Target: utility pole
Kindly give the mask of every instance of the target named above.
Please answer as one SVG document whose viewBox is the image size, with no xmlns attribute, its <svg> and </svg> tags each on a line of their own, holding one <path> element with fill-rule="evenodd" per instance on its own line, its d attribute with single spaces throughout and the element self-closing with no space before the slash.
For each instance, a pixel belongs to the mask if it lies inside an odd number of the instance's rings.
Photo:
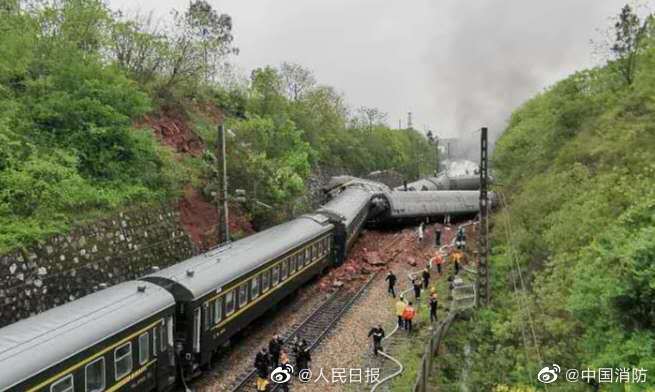
<svg viewBox="0 0 655 392">
<path fill-rule="evenodd" d="M 489 212 L 488 197 L 488 146 L 487 127 L 482 127 L 481 132 L 480 179 L 480 189 L 479 204 L 480 212 L 478 250 L 479 257 L 478 264 L 477 285 L 478 303 L 479 307 L 490 304 L 490 276 L 489 259 L 488 216 Z"/>
<path fill-rule="evenodd" d="M 436 176 L 437 174 L 438 176 L 440 167 L 439 162 L 439 138 L 435 132 L 434 136 L 435 150 L 435 158 Z"/>
<path fill-rule="evenodd" d="M 224 126 L 222 123 L 218 128 L 217 151 L 216 157 L 218 180 L 219 178 L 219 188 L 217 195 L 219 217 L 217 234 L 218 232 L 218 243 L 223 244 L 228 242 L 230 238 L 228 220 L 228 204 L 227 177 L 226 154 L 225 131 Z"/>
<path fill-rule="evenodd" d="M 415 154 L 417 175 L 417 179 L 421 178 L 420 177 L 419 151 L 418 153 L 419 148 L 419 144 L 418 139 L 415 144 Z M 413 131 L 412 116 L 412 112 L 408 112 L 407 126 L 410 131 Z M 414 136 L 410 134 L 410 137 Z"/>
</svg>

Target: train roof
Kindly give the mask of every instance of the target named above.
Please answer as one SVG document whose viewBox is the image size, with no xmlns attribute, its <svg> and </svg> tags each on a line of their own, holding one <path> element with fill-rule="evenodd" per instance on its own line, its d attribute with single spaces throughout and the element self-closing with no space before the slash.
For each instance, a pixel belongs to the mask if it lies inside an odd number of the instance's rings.
<svg viewBox="0 0 655 392">
<path fill-rule="evenodd" d="M 373 192 L 378 192 L 391 191 L 390 187 L 380 182 L 346 175 L 334 176 L 322 187 L 325 192 L 333 193 L 338 192 L 347 188 L 358 188 Z"/>
<path fill-rule="evenodd" d="M 464 213 L 474 213 L 479 211 L 479 191 L 434 191 L 412 192 L 401 192 L 395 191 L 389 193 L 383 194 L 389 202 L 390 206 L 390 216 L 394 218 L 405 218 L 438 215 Z"/>
<path fill-rule="evenodd" d="M 0 390 L 4 390 L 78 353 L 160 311 L 175 304 L 173 296 L 162 288 L 147 282 L 130 281 L 97 292 L 15 323 L 0 329 Z M 140 292 L 139 287 L 146 288 Z"/>
<path fill-rule="evenodd" d="M 450 176 L 448 173 L 442 172 L 437 177 L 429 176 L 407 184 L 407 189 L 410 191 L 426 191 L 449 190 L 478 190 L 480 187 L 480 179 L 479 174 Z M 404 191 L 404 184 L 393 189 L 397 191 Z"/>
<path fill-rule="evenodd" d="M 365 209 L 372 197 L 372 193 L 358 188 L 348 188 L 340 193 L 334 198 L 317 210 L 318 213 L 325 212 L 338 215 L 344 219 L 344 224 L 348 227 L 364 207 Z"/>
<path fill-rule="evenodd" d="M 413 182 L 407 184 L 407 189 L 410 191 L 432 191 L 442 189 L 444 189 L 443 180 L 444 182 L 444 176 L 440 177 L 429 177 L 423 178 Z M 404 185 L 394 188 L 394 190 L 400 191 L 404 191 Z"/>
<path fill-rule="evenodd" d="M 299 218 L 270 228 L 224 246 L 194 257 L 142 278 L 149 281 L 168 287 L 178 300 L 191 301 L 203 296 L 212 291 L 223 286 L 236 278 L 254 270 L 267 261 L 277 258 L 296 246 L 304 243 L 332 229 L 332 224 L 327 221 L 320 222 L 308 216 Z"/>
</svg>

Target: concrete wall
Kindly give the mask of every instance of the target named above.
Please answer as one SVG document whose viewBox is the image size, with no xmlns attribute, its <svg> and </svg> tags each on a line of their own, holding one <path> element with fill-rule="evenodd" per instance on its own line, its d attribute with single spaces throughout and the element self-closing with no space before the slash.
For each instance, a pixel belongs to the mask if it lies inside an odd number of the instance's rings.
<svg viewBox="0 0 655 392">
<path fill-rule="evenodd" d="M 31 247 L 0 256 L 0 327 L 96 291 L 104 284 L 112 285 L 139 277 L 152 271 L 153 265 L 163 268 L 193 255 L 196 250 L 192 242 L 180 224 L 179 213 L 175 207 L 138 210 L 119 214 L 112 218 L 74 229 L 67 235 L 57 235 Z"/>
</svg>

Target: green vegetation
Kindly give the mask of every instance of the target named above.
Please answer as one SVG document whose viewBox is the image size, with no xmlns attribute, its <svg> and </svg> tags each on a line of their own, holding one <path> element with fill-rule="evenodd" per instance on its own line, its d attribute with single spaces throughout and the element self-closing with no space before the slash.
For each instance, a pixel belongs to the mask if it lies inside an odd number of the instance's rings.
<svg viewBox="0 0 655 392">
<path fill-rule="evenodd" d="M 311 72 L 297 65 L 284 63 L 279 68 L 269 67 L 254 69 L 248 83 L 237 84 L 231 90 L 222 92 L 217 98 L 218 106 L 232 109 L 226 125 L 236 135 L 227 141 L 230 153 L 228 167 L 232 177 L 239 179 L 238 187 L 246 190 L 254 199 L 279 208 L 274 212 L 253 204 L 250 210 L 257 216 L 263 216 L 269 220 L 278 221 L 306 207 L 304 199 L 305 183 L 312 167 L 332 168 L 361 176 L 375 170 L 394 169 L 409 178 L 416 178 L 418 169 L 425 175 L 435 167 L 434 148 L 425 136 L 413 130 L 393 130 L 383 123 L 384 115 L 372 109 L 361 108 L 354 114 L 350 114 L 343 97 L 331 87 L 316 85 Z M 211 134 L 208 143 L 214 144 Z"/>
<path fill-rule="evenodd" d="M 228 116 L 227 124 L 237 136 L 229 139 L 229 169 L 233 187 L 246 189 L 250 195 L 248 207 L 253 216 L 273 223 L 304 206 L 300 199 L 313 166 L 331 166 L 359 174 L 392 167 L 410 177 L 417 176 L 416 153 L 429 158 L 420 163 L 424 173 L 434 166 L 429 142 L 417 132 L 392 130 L 383 124 L 379 111 L 364 111 L 367 121 L 349 112 L 343 97 L 330 87 L 317 85 L 311 72 L 297 65 L 284 64 L 279 68 L 266 67 L 253 71 L 251 78 L 231 78 L 227 56 L 234 54 L 231 17 L 217 12 L 204 0 L 192 1 L 184 12 L 175 12 L 165 25 L 144 17 L 127 18 L 108 9 L 102 0 L 69 0 L 43 1 L 0 0 L 0 217 L 0 251 L 25 245 L 52 234 L 64 232 L 75 222 L 93 219 L 123 207 L 173 201 L 188 182 L 198 187 L 212 182 L 213 146 L 218 116 L 208 115 L 212 108 L 221 107 Z M 135 129 L 145 115 L 166 114 L 172 108 L 210 148 L 199 157 L 183 156 L 160 143 L 148 128 Z M 274 208 L 263 208 L 255 199 Z"/>
<path fill-rule="evenodd" d="M 151 99 L 117 67 L 107 64 L 101 55 L 102 31 L 110 21 L 110 14 L 99 3 L 72 1 L 28 11 L 19 11 L 5 2 L 6 9 L 0 11 L 0 29 L 3 35 L 0 48 L 0 250 L 16 246 L 52 233 L 64 231 L 73 219 L 83 219 L 100 210 L 111 209 L 127 203 L 163 200 L 172 196 L 187 173 L 154 139 L 150 133 L 131 129 L 131 121 L 152 109 Z M 89 23 L 84 31 L 79 28 L 82 23 Z"/>
<path fill-rule="evenodd" d="M 494 218 L 492 267 L 493 305 L 480 311 L 472 321 L 455 323 L 448 339 L 450 352 L 440 391 L 464 382 L 472 390 L 520 391 L 545 388 L 535 378 L 542 366 L 557 363 L 564 369 L 643 368 L 649 371 L 645 384 L 633 384 L 629 390 L 621 384 L 603 384 L 602 391 L 642 390 L 655 387 L 655 380 L 650 374 L 655 366 L 655 163 L 655 36 L 652 23 L 640 22 L 627 7 L 616 23 L 617 42 L 611 49 L 611 58 L 606 66 L 576 73 L 533 98 L 513 113 L 508 128 L 497 144 L 493 162 L 499 190 L 507 203 Z M 557 390 L 588 391 L 590 385 L 557 381 Z M 468 356 L 463 353 L 463 342 L 470 344 L 472 351 Z"/>
<path fill-rule="evenodd" d="M 423 356 L 426 350 L 426 345 L 429 344 L 430 337 L 433 332 L 430 328 L 432 324 L 430 320 L 428 299 L 429 297 L 429 291 L 422 291 L 422 297 L 418 304 L 414 303 L 417 313 L 414 323 L 415 332 L 409 336 L 389 354 L 393 356 L 403 364 L 404 368 L 402 373 L 390 381 L 391 391 L 404 392 L 409 390 L 408 386 L 413 387 L 417 380 L 418 374 L 422 365 Z M 442 277 L 436 278 L 432 281 L 430 287 L 436 289 L 439 300 L 437 315 L 439 322 L 447 317 L 450 305 L 449 296 L 449 283 L 445 277 L 453 273 L 453 269 L 451 265 L 445 265 Z M 413 297 L 411 290 L 407 295 L 411 300 Z M 406 331 L 398 331 L 397 334 L 406 335 Z M 394 308 L 391 304 L 389 308 Z"/>
</svg>

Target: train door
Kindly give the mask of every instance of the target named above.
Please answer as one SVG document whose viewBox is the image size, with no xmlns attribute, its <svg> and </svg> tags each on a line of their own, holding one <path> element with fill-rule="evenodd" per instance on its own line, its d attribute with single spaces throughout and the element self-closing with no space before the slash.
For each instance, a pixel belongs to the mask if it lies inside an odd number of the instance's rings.
<svg viewBox="0 0 655 392">
<path fill-rule="evenodd" d="M 153 331 L 153 354 L 157 359 L 157 391 L 163 391 L 169 389 L 175 382 L 175 377 L 176 373 L 175 366 L 175 360 L 173 338 L 173 318 L 170 316 L 162 319 L 161 324 L 158 324 Z"/>
</svg>

